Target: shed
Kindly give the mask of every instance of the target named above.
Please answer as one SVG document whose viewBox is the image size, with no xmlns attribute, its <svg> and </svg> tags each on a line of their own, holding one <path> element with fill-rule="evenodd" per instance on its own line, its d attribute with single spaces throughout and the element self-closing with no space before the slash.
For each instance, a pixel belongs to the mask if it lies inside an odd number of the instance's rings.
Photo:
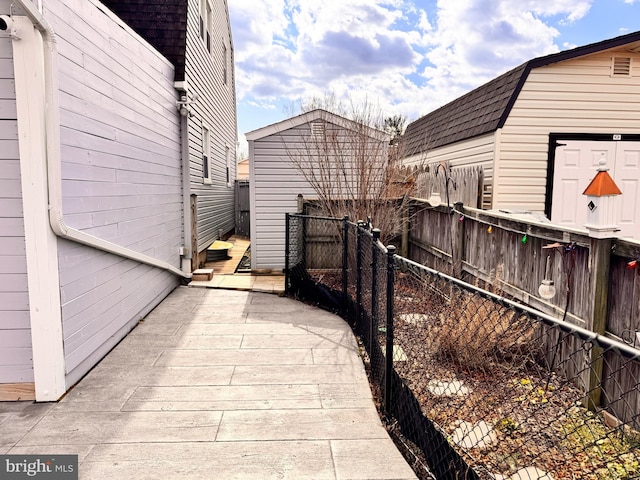
<svg viewBox="0 0 640 480">
<path fill-rule="evenodd" d="M 279 270 L 285 267 L 285 213 L 296 213 L 298 194 L 311 198 L 317 198 L 317 193 L 294 163 L 293 157 L 304 151 L 304 145 L 324 135 L 347 139 L 355 132 L 369 143 L 371 149 L 380 160 L 386 160 L 387 156 L 388 135 L 383 132 L 321 109 L 317 109 L 253 131 L 246 134 L 249 147 L 250 177 L 250 196 L 251 266 L 252 270 Z M 333 165 L 340 161 L 345 161 L 344 151 L 339 153 L 328 147 L 326 151 L 318 150 L 317 156 L 322 157 L 323 166 Z M 354 178 L 340 180 L 336 177 L 335 184 L 338 188 L 341 182 L 347 182 L 353 186 L 357 183 Z"/>
<path fill-rule="evenodd" d="M 640 238 L 640 122 L 640 31 L 530 60 L 408 125 L 403 141 L 405 164 L 448 162 L 453 168 L 480 165 L 484 168 L 485 185 L 482 207 L 543 213 L 555 223 L 581 228 L 586 218 L 586 208 L 581 194 L 595 174 L 599 159 L 604 154 L 613 177 L 623 192 L 622 201 L 618 202 L 618 222 L 623 234 Z"/>
</svg>

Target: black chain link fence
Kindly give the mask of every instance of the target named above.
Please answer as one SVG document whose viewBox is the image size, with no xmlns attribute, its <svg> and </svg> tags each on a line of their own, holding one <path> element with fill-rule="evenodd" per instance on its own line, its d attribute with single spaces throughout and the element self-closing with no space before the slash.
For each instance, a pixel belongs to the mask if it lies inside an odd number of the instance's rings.
<svg viewBox="0 0 640 480">
<path fill-rule="evenodd" d="M 388 429 L 420 478 L 517 480 L 534 479 L 640 479 L 640 351 L 598 335 L 489 292 L 403 258 L 379 244 L 379 233 L 366 224 L 326 218 L 291 215 L 287 219 L 287 292 L 333 310 L 347 318 L 364 346 L 374 393 L 381 401 Z"/>
</svg>

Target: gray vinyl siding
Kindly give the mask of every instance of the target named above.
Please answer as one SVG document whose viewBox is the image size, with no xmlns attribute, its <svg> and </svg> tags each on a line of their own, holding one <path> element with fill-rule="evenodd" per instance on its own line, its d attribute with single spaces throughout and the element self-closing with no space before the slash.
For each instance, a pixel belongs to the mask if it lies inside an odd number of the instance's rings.
<svg viewBox="0 0 640 480">
<path fill-rule="evenodd" d="M 212 0 L 213 12 L 213 26 L 211 38 L 211 53 L 207 50 L 205 42 L 200 37 L 199 17 L 199 0 L 191 0 L 188 6 L 187 46 L 185 70 L 190 92 L 199 95 L 192 107 L 194 115 L 189 119 L 188 125 L 191 193 L 197 195 L 198 210 L 197 215 L 197 226 L 198 250 L 201 251 L 222 235 L 234 229 L 234 182 L 237 170 L 236 160 L 237 127 L 236 122 L 235 85 L 233 52 L 231 35 L 229 26 L 227 5 L 225 0 Z M 202 128 L 203 124 L 210 130 L 211 168 L 211 184 L 204 184 L 203 179 Z M 227 83 L 223 82 L 223 45 L 226 46 L 228 54 Z M 230 163 L 230 184 L 226 180 L 226 147 L 229 147 Z"/>
<path fill-rule="evenodd" d="M 253 137 L 249 140 L 251 207 L 251 217 L 252 269 L 282 269 L 285 265 L 285 213 L 296 213 L 298 195 L 302 194 L 306 199 L 313 199 L 319 196 L 301 171 L 312 167 L 313 161 L 309 162 L 308 157 L 317 158 L 319 148 L 323 150 L 328 159 L 324 169 L 325 174 L 344 186 L 349 185 L 348 189 L 357 196 L 358 180 L 357 167 L 346 164 L 338 170 L 333 166 L 337 164 L 335 147 L 343 159 L 356 158 L 365 148 L 370 152 L 366 155 L 372 159 L 377 156 L 382 163 L 387 159 L 386 138 L 367 137 L 366 144 L 348 128 L 349 121 L 345 119 L 346 127 L 324 119 L 328 138 L 335 139 L 335 143 L 325 148 L 311 140 L 311 128 L 308 122 L 275 131 L 260 138 Z M 323 185 L 321 180 L 315 184 Z M 317 179 L 321 174 L 316 171 Z M 339 188 L 333 191 L 336 195 Z M 337 188 L 338 183 L 332 185 Z"/>
<path fill-rule="evenodd" d="M 33 372 L 26 259 L 21 185 L 15 92 L 11 39 L 4 35 L 0 40 L 0 383 L 17 383 L 34 382 Z M 0 12 L 8 11 L 10 1 L 0 0 Z"/>
<path fill-rule="evenodd" d="M 182 243 L 182 216 L 180 134 L 171 64 L 96 1 L 75 2 L 72 9 L 61 0 L 47 0 L 44 13 L 58 35 L 59 61 L 63 212 L 67 224 L 92 235 L 179 266 L 179 247 Z M 160 302 L 179 282 L 175 276 L 161 270 L 65 240 L 59 240 L 59 261 L 65 359 L 68 386 L 73 384 L 104 356 L 140 319 Z"/>
<path fill-rule="evenodd" d="M 300 137 L 309 135 L 310 128 L 307 123 L 294 128 L 250 142 L 250 157 L 254 160 L 251 166 L 251 188 L 253 192 L 254 201 L 251 206 L 255 224 L 251 225 L 252 269 L 282 269 L 285 265 L 285 213 L 296 213 L 298 193 L 310 199 L 318 196 L 302 175 L 292 164 L 285 145 L 290 149 L 301 143 Z"/>
</svg>

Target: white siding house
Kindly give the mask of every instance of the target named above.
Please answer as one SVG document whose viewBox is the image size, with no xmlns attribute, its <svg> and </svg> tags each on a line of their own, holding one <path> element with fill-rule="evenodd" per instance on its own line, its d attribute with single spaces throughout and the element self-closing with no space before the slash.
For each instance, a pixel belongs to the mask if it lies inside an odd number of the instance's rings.
<svg viewBox="0 0 640 480">
<path fill-rule="evenodd" d="M 180 248 L 184 243 L 180 117 L 177 110 L 173 65 L 97 0 L 44 0 L 41 14 L 30 1 L 0 0 L 0 14 L 13 14 L 16 32 L 0 32 L 0 241 L 0 347 L 0 399 L 35 399 L 45 401 L 58 399 L 93 366 L 189 273 L 180 270 Z"/>
<path fill-rule="evenodd" d="M 619 223 L 623 228 L 622 234 L 640 237 L 640 210 L 622 210 L 622 205 L 638 205 L 640 192 L 637 185 L 640 180 L 640 130 L 637 125 L 640 114 L 640 31 L 608 40 L 531 60 L 410 124 L 404 138 L 407 149 L 406 163 L 447 161 L 454 167 L 469 165 L 483 165 L 485 173 L 485 206 L 497 209 L 525 210 L 544 213 L 554 222 L 581 228 L 583 207 L 582 192 L 596 172 L 595 166 L 603 151 L 614 178 L 622 188 L 624 200 L 620 201 Z"/>
<path fill-rule="evenodd" d="M 0 377 L 4 383 L 13 384 L 33 383 L 32 355 L 29 316 L 29 302 L 27 282 L 27 266 L 23 215 L 21 177 L 18 137 L 18 131 L 12 53 L 13 49 L 10 37 L 0 35 Z"/>
<path fill-rule="evenodd" d="M 357 154 L 350 154 L 348 148 L 370 152 L 369 157 L 378 156 L 384 162 L 387 157 L 388 136 L 384 133 L 323 110 L 314 110 L 281 122 L 264 127 L 246 134 L 249 147 L 251 257 L 251 270 L 282 270 L 285 266 L 285 214 L 297 212 L 298 195 L 312 199 L 318 198 L 318 194 L 300 171 L 300 166 L 312 168 L 314 160 L 298 163 L 297 156 L 316 155 L 331 165 L 349 158 L 355 158 Z M 313 139 L 320 131 L 342 143 L 345 148 L 334 148 L 330 145 L 316 144 Z M 335 194 L 340 190 L 340 176 L 334 175 Z M 355 176 L 347 180 L 353 189 L 358 187 Z M 352 167 L 347 165 L 342 172 L 357 171 Z M 324 171 L 331 174 L 331 166 Z M 359 140 L 352 141 L 354 133 Z"/>
<path fill-rule="evenodd" d="M 234 52 L 227 4 L 227 0 L 150 0 L 143 2 L 132 2 L 125 0 L 103 0 L 105 4 L 176 66 L 175 85 L 179 95 L 187 100 L 188 113 L 182 131 L 185 165 L 189 180 L 183 192 L 185 197 L 190 199 L 192 205 L 184 211 L 185 216 L 194 215 L 192 228 L 187 233 L 191 252 L 186 256 L 192 259 L 191 268 L 195 270 L 204 259 L 207 247 L 214 241 L 228 235 L 234 228 L 234 186 L 236 175 L 237 122 L 236 118 Z"/>
</svg>

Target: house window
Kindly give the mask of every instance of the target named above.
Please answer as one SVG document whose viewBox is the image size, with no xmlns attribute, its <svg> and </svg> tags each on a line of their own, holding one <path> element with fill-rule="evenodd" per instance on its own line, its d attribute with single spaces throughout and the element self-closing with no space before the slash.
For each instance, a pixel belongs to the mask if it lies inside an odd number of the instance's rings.
<svg viewBox="0 0 640 480">
<path fill-rule="evenodd" d="M 223 44 L 223 82 L 226 86 L 228 83 L 228 50 L 225 44 Z"/>
<path fill-rule="evenodd" d="M 631 57 L 613 57 L 612 64 L 612 76 L 625 76 L 627 77 L 631 75 Z"/>
<path fill-rule="evenodd" d="M 207 3 L 207 32 L 206 43 L 207 49 L 211 54 L 211 33 L 213 30 L 212 25 L 213 21 L 212 14 L 212 9 L 211 4 L 208 0 Z"/>
<path fill-rule="evenodd" d="M 203 126 L 202 129 L 202 147 L 203 169 L 203 183 L 211 183 L 211 171 L 210 132 L 207 127 Z"/>
<path fill-rule="evenodd" d="M 200 0 L 200 35 L 206 46 L 208 51 L 211 52 L 211 33 L 213 30 L 212 25 L 213 21 L 212 8 L 211 4 L 209 0 Z"/>
<path fill-rule="evenodd" d="M 200 35 L 203 41 L 206 37 L 206 28 L 208 19 L 207 18 L 207 0 L 200 0 Z"/>
<path fill-rule="evenodd" d="M 226 161 L 226 181 L 227 187 L 231 187 L 231 151 L 228 145 L 225 149 Z"/>
</svg>

